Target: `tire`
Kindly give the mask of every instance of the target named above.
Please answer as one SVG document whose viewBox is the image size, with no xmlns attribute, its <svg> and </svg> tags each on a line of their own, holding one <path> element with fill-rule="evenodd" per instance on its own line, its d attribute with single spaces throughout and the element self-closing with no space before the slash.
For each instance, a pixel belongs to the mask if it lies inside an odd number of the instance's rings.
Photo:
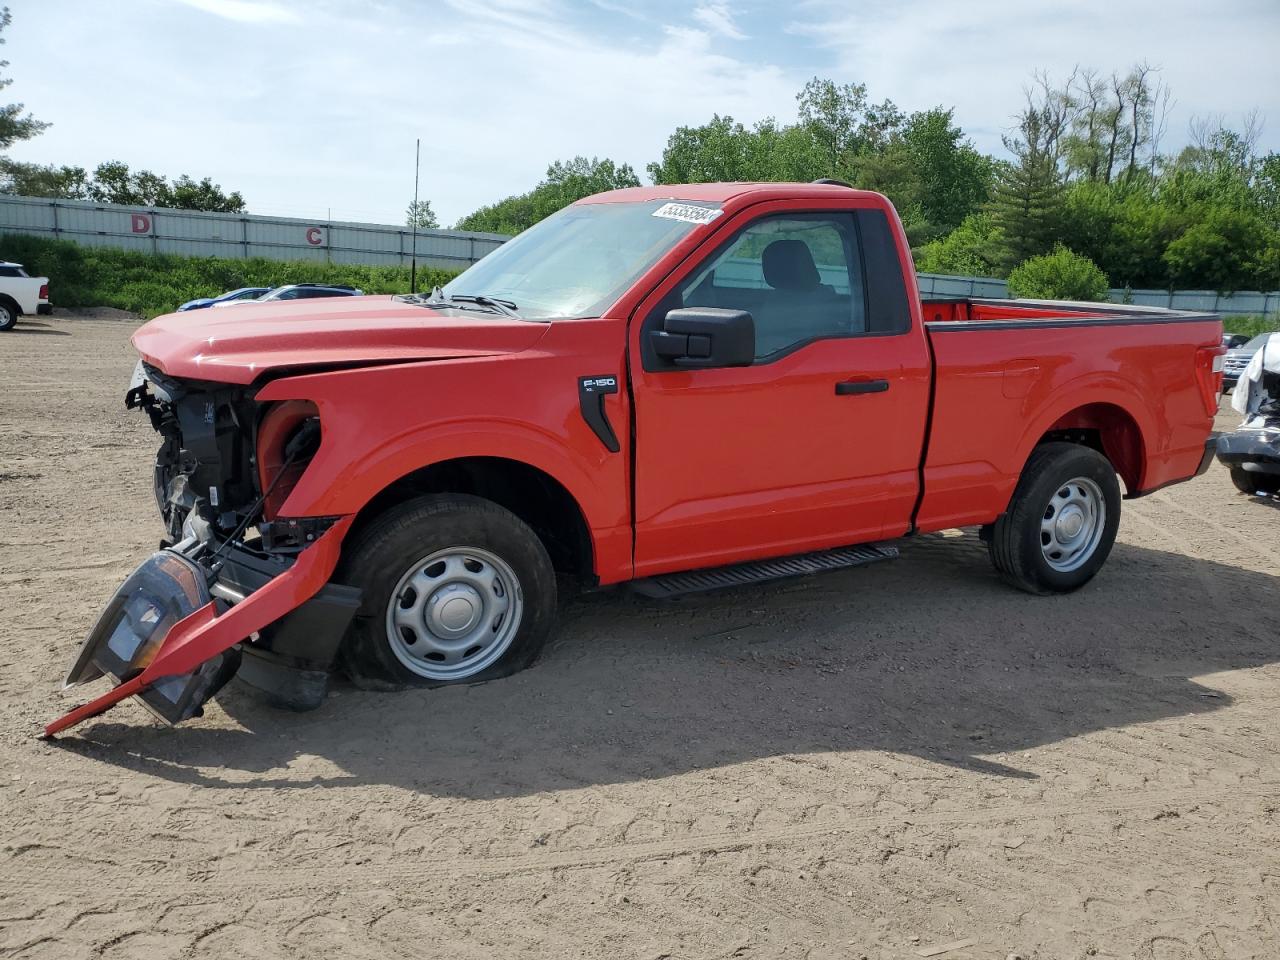
<svg viewBox="0 0 1280 960">
<path fill-rule="evenodd" d="M 555 619 L 557 600 L 555 575 L 548 553 L 534 532 L 511 511 L 475 496 L 445 494 L 421 497 L 393 507 L 360 532 L 344 554 L 335 581 L 363 588 L 364 597 L 342 646 L 340 660 L 355 685 L 368 689 L 391 689 L 481 682 L 509 675 L 529 666 L 545 646 Z"/>
<path fill-rule="evenodd" d="M 1261 493 L 1268 495 L 1275 495 L 1280 494 L 1280 476 L 1269 474 L 1249 472 L 1237 466 L 1232 466 L 1229 471 L 1231 479 L 1236 489 L 1242 493 L 1249 495 Z"/>
<path fill-rule="evenodd" d="M 11 330 L 15 326 L 18 319 L 19 313 L 10 302 L 0 301 L 0 332 Z"/>
<path fill-rule="evenodd" d="M 1042 595 L 1071 592 L 1086 584 L 1104 564 L 1113 546 L 1120 519 L 1121 494 L 1114 468 L 1104 456 L 1090 448 L 1064 441 L 1038 445 L 1027 462 L 1006 512 L 993 525 L 987 545 L 991 562 L 1006 582 L 1026 592 Z"/>
</svg>

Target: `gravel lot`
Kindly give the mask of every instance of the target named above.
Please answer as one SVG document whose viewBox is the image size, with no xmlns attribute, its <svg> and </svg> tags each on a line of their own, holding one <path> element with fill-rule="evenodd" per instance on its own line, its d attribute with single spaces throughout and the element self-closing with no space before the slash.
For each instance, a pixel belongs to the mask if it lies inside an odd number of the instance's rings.
<svg viewBox="0 0 1280 960">
<path fill-rule="evenodd" d="M 275 712 L 234 684 L 199 720 L 168 730 L 131 702 L 51 745 L 34 739 L 40 725 L 73 703 L 56 691 L 68 660 L 111 591 L 161 535 L 148 480 L 155 435 L 121 401 L 133 363 L 129 321 L 55 318 L 24 322 L 0 342 L 0 956 L 48 958 L 305 957 L 913 958 L 952 943 L 942 958 L 1259 958 L 1280 956 L 1280 506 L 1237 496 L 1223 469 L 1128 505 L 1110 565 L 1085 591 L 1063 598 L 1029 598 L 998 583 L 974 534 L 953 532 L 906 542 L 899 562 L 666 604 L 605 592 L 568 603 L 558 639 L 534 670 L 484 686 L 386 695 L 340 687 L 323 709 L 303 716 Z"/>
</svg>

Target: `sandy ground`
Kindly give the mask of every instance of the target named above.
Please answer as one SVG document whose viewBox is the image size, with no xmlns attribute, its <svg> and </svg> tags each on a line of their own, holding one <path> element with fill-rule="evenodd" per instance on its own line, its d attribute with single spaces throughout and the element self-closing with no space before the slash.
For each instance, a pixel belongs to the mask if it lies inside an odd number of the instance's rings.
<svg viewBox="0 0 1280 960">
<path fill-rule="evenodd" d="M 974 535 L 932 536 L 905 543 L 899 562 L 672 603 L 604 593 L 568 603 L 557 642 L 532 671 L 482 687 L 378 695 L 341 687 L 323 709 L 303 716 L 275 712 L 233 684 L 199 721 L 164 729 L 131 702 L 54 745 L 33 739 L 39 725 L 70 705 L 56 690 L 68 660 L 111 591 L 160 536 L 147 476 L 155 438 L 121 403 L 133 362 L 126 321 L 52 319 L 0 336 L 0 955 L 43 958 L 308 957 L 912 958 L 960 941 L 944 958 L 1227 958 L 1280 957 L 1280 509 L 1236 495 L 1223 469 L 1127 506 L 1119 541 L 1104 574 L 1078 595 L 1048 599 L 1020 595 L 998 583 Z"/>
</svg>

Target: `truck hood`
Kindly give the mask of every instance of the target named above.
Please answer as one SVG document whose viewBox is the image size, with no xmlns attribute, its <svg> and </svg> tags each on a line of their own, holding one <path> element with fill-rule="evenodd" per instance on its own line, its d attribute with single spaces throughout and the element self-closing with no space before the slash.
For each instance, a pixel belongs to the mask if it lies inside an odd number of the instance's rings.
<svg viewBox="0 0 1280 960">
<path fill-rule="evenodd" d="M 305 367 L 358 365 L 362 363 L 401 362 L 501 355 L 529 349 L 546 333 L 547 324 L 474 311 L 438 311 L 388 296 L 324 298 L 244 305 L 234 310 L 202 310 L 159 316 L 137 330 L 131 341 L 144 360 L 170 376 L 249 385 L 267 372 Z"/>
</svg>

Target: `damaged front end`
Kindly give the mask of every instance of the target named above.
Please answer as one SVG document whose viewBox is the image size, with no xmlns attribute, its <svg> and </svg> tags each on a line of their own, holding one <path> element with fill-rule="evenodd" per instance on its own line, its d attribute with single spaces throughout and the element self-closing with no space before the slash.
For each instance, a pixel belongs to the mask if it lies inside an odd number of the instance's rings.
<svg viewBox="0 0 1280 960">
<path fill-rule="evenodd" d="M 126 397 L 126 407 L 145 411 L 162 439 L 155 467 L 155 494 L 167 533 L 160 550 L 138 567 L 118 589 L 74 659 L 65 682 L 69 688 L 107 676 L 114 685 L 110 691 L 47 726 L 46 735 L 56 734 L 134 694 L 158 718 L 174 724 L 201 714 L 202 705 L 236 673 L 283 705 L 306 710 L 323 700 L 330 663 L 361 598 L 358 589 L 328 583 L 337 564 L 341 542 L 352 518 L 280 518 L 280 508 L 321 445 L 321 427 L 315 406 L 303 400 L 261 405 L 252 388 L 171 378 L 140 362 Z"/>
</svg>

